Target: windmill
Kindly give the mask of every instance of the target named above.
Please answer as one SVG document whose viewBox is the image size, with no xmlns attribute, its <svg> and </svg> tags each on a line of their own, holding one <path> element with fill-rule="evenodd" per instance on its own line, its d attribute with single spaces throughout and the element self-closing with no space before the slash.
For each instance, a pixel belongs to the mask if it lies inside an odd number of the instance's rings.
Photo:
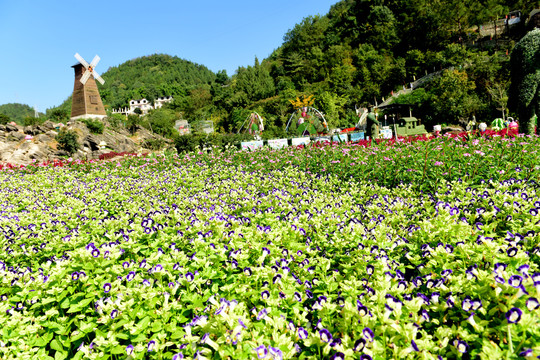
<svg viewBox="0 0 540 360">
<path fill-rule="evenodd" d="M 75 73 L 75 80 L 72 101 L 71 119 L 102 118 L 106 117 L 106 113 L 101 99 L 99 93 L 95 79 L 97 79 L 102 85 L 105 82 L 94 69 L 97 65 L 100 59 L 100 57 L 96 55 L 90 64 L 83 59 L 77 52 L 74 57 L 80 62 L 73 66 Z"/>
</svg>

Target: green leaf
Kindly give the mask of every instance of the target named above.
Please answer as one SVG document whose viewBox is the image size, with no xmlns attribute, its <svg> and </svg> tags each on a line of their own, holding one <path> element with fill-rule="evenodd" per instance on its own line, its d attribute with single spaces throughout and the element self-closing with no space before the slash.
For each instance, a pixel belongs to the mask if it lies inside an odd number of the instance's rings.
<svg viewBox="0 0 540 360">
<path fill-rule="evenodd" d="M 59 342 L 56 338 L 51 341 L 50 346 L 51 348 L 58 351 L 62 351 L 63 349 L 63 348 L 60 342 Z"/>
</svg>

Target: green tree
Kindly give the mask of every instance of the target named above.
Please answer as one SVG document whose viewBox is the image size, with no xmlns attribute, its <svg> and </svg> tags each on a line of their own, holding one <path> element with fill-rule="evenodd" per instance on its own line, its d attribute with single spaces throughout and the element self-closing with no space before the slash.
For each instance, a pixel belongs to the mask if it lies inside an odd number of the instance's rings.
<svg viewBox="0 0 540 360">
<path fill-rule="evenodd" d="M 8 115 L 0 114 L 0 125 L 4 125 L 9 123 L 10 121 L 10 117 Z"/>
<path fill-rule="evenodd" d="M 67 111 L 67 110 L 60 108 L 54 108 L 56 109 L 52 109 L 49 114 L 48 114 L 50 118 L 56 122 L 64 122 L 68 120 L 69 119 L 69 115 Z"/>
<path fill-rule="evenodd" d="M 264 66 L 260 64 L 256 57 L 254 66 L 249 66 L 246 68 L 241 67 L 237 70 L 237 74 L 235 78 L 234 90 L 245 93 L 249 101 L 253 102 L 275 95 L 275 85 L 268 69 Z"/>
<path fill-rule="evenodd" d="M 169 109 L 162 108 L 151 111 L 144 119 L 150 124 L 152 131 L 156 133 L 165 137 L 172 137 L 174 128 L 174 124 L 177 117 L 174 111 Z"/>
<path fill-rule="evenodd" d="M 137 115 L 132 114 L 127 116 L 126 127 L 132 134 L 135 133 L 138 127 L 141 123 L 141 118 Z"/>
<path fill-rule="evenodd" d="M 466 72 L 455 70 L 445 70 L 441 76 L 436 78 L 429 83 L 427 87 L 429 95 L 430 108 L 431 112 L 430 115 L 432 123 L 454 123 L 459 120 L 463 121 L 475 113 L 478 109 L 478 101 L 477 97 L 473 92 L 476 86 L 474 82 L 469 79 Z"/>
<path fill-rule="evenodd" d="M 534 134 L 535 126 L 535 116 L 540 113 L 540 29 L 535 29 L 526 34 L 516 45 L 511 54 L 511 83 L 509 93 L 509 106 L 512 111 L 517 111 L 521 125 L 521 131 L 530 134 Z"/>
<path fill-rule="evenodd" d="M 44 119 L 38 118 L 32 116 L 28 116 L 24 118 L 23 125 L 26 126 L 33 126 L 42 124 L 44 121 Z"/>
</svg>

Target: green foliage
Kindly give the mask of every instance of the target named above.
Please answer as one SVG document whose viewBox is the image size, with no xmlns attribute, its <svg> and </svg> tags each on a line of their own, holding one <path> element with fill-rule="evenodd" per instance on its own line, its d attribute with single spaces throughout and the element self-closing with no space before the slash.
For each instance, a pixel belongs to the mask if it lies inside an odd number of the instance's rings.
<svg viewBox="0 0 540 360">
<path fill-rule="evenodd" d="M 224 150 L 228 147 L 239 147 L 241 141 L 246 141 L 253 140 L 253 136 L 249 134 L 229 134 L 193 135 L 188 135 L 178 136 L 175 140 L 175 146 L 178 153 L 187 152 L 198 150 L 207 150 L 211 148 Z"/>
<path fill-rule="evenodd" d="M 23 119 L 23 125 L 26 126 L 33 126 L 42 124 L 45 120 L 44 118 L 37 118 L 32 116 L 28 116 Z"/>
<path fill-rule="evenodd" d="M 144 117 L 144 121 L 152 131 L 160 135 L 167 137 L 172 137 L 174 131 L 174 124 L 176 119 L 178 119 L 174 111 L 165 108 L 161 108 L 152 111 Z"/>
<path fill-rule="evenodd" d="M 479 40 L 478 26 L 519 7 L 525 14 L 533 6 L 531 2 L 494 0 L 479 2 L 470 0 L 433 2 L 428 0 L 401 0 L 389 1 L 343 0 L 333 5 L 327 15 L 311 16 L 303 19 L 285 34 L 282 45 L 263 61 L 256 59 L 253 66 L 241 66 L 230 78 L 224 70 L 215 74 L 203 66 L 166 55 L 154 55 L 138 58 L 112 68 L 103 74 L 107 82 L 99 88 L 105 105 L 109 109 L 127 106 L 129 100 L 143 98 L 152 101 L 159 96 L 172 95 L 175 102 L 164 106 L 192 124 L 205 119 L 212 119 L 218 132 L 234 132 L 239 125 L 238 109 L 249 111 L 258 109 L 267 124 L 265 132 L 279 134 L 294 108 L 286 102 L 302 94 L 315 94 L 318 98 L 318 105 L 328 117 L 331 127 L 345 127 L 354 122 L 351 113 L 356 106 L 371 106 L 427 74 L 453 67 L 467 74 L 463 90 L 457 89 L 448 77 L 433 81 L 425 87 L 427 96 L 417 99 L 421 114 L 430 121 L 439 122 L 444 119 L 455 124 L 458 118 L 475 114 L 479 120 L 489 121 L 500 114 L 501 98 L 494 97 L 489 89 L 509 76 L 508 57 L 502 56 L 492 48 L 487 52 L 477 50 L 471 39 Z M 172 136 L 167 120 L 160 118 L 156 122 L 143 120 L 142 124 L 166 136 Z M 451 90 L 441 91 L 445 81 L 450 83 Z M 449 104 L 431 104 L 427 102 L 451 100 Z M 69 98 L 61 107 L 71 106 Z"/>
<path fill-rule="evenodd" d="M 9 123 L 11 120 L 9 116 L 4 114 L 0 114 L 0 125 L 4 125 Z"/>
<path fill-rule="evenodd" d="M 534 134 L 535 123 L 533 120 L 534 116 L 540 113 L 540 28 L 529 32 L 517 43 L 512 52 L 511 57 L 511 82 L 509 104 L 510 109 L 517 112 L 522 126 L 522 131 L 530 134 Z"/>
<path fill-rule="evenodd" d="M 46 114 L 52 120 L 56 122 L 65 122 L 70 119 L 69 118 L 69 113 L 66 109 L 62 108 L 55 108 Z"/>
<path fill-rule="evenodd" d="M 110 113 L 105 119 L 106 122 L 112 127 L 116 129 L 122 127 L 126 121 L 126 117 L 124 115 L 115 113 L 114 114 Z"/>
<path fill-rule="evenodd" d="M 58 143 L 58 149 L 65 151 L 70 154 L 74 153 L 80 148 L 80 144 L 78 142 L 78 137 L 75 131 L 62 128 L 58 134 L 56 135 L 56 139 Z"/>
<path fill-rule="evenodd" d="M 156 138 L 154 139 L 148 139 L 143 143 L 143 147 L 148 149 L 156 151 L 157 150 L 161 150 L 166 144 L 166 142 L 165 141 L 161 139 Z"/>
<path fill-rule="evenodd" d="M 130 114 L 132 115 L 128 115 L 126 122 L 126 129 L 132 133 L 133 134 L 141 124 L 142 123 L 141 119 L 138 115 Z"/>
<path fill-rule="evenodd" d="M 10 119 L 18 124 L 23 124 L 25 117 L 34 117 L 35 113 L 34 109 L 29 106 L 29 105 L 17 103 L 9 103 L 7 104 L 0 105 L 0 114 L 6 115 L 10 117 Z M 43 114 L 37 114 L 40 116 Z"/>
<path fill-rule="evenodd" d="M 97 119 L 83 119 L 82 121 L 87 127 L 91 133 L 96 134 L 102 134 L 104 130 L 104 123 Z"/>
</svg>

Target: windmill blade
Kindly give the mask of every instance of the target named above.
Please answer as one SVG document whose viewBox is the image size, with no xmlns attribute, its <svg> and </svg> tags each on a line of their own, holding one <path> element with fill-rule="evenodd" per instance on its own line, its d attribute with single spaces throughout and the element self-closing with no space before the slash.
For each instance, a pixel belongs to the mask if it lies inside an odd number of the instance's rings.
<svg viewBox="0 0 540 360">
<path fill-rule="evenodd" d="M 90 62 L 90 66 L 92 66 L 92 68 L 95 68 L 100 60 L 100 58 L 97 54 L 93 59 L 91 63 Z"/>
<path fill-rule="evenodd" d="M 105 82 L 103 78 L 95 71 L 93 71 L 92 74 L 96 80 L 100 82 L 103 85 Z"/>
<path fill-rule="evenodd" d="M 75 55 L 74 55 L 77 60 L 87 69 L 88 69 L 89 65 L 77 52 Z"/>
<path fill-rule="evenodd" d="M 87 81 L 91 74 L 91 72 L 87 70 L 86 70 L 82 77 L 81 76 L 80 82 L 84 85 Z"/>
</svg>

